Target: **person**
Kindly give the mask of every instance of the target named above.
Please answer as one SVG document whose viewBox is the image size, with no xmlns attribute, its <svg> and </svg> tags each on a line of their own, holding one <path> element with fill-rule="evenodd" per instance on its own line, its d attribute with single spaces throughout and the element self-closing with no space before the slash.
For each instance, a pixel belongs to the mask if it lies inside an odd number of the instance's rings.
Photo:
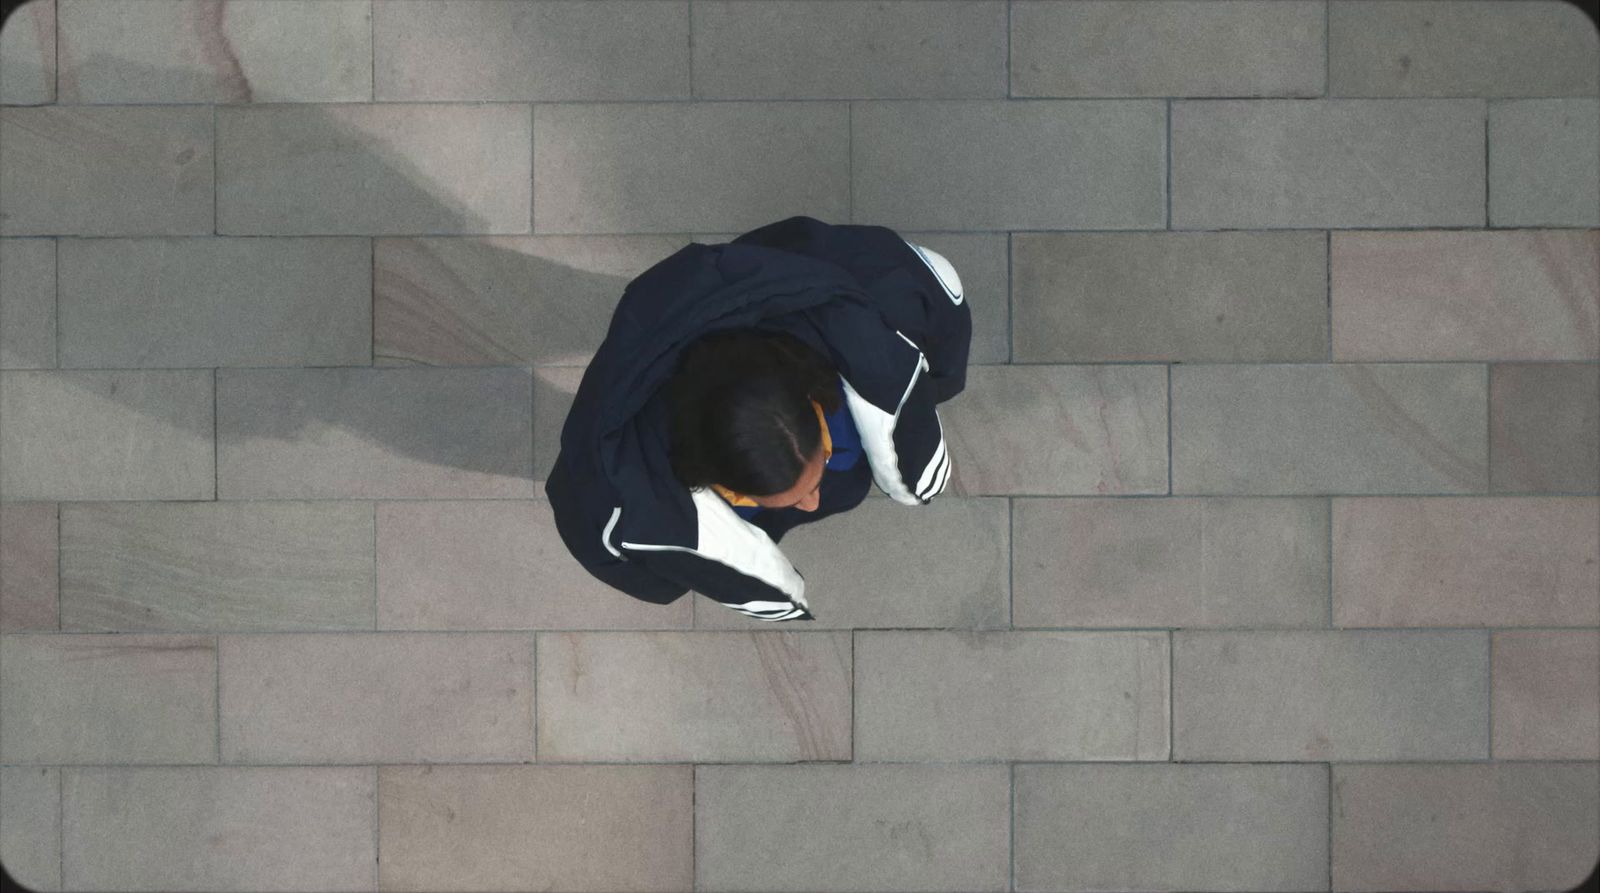
<svg viewBox="0 0 1600 893">
<path fill-rule="evenodd" d="M 788 530 L 859 505 L 875 483 L 895 503 L 924 506 L 945 489 L 954 466 L 936 407 L 963 391 L 971 332 L 970 310 L 959 277 L 946 258 L 881 226 L 830 223 L 797 215 L 712 246 L 693 242 L 628 282 L 604 340 L 580 380 L 545 487 L 559 534 L 569 551 L 593 577 L 637 599 L 667 605 L 692 589 L 754 620 L 813 620 L 802 575 L 776 545 Z"/>
</svg>

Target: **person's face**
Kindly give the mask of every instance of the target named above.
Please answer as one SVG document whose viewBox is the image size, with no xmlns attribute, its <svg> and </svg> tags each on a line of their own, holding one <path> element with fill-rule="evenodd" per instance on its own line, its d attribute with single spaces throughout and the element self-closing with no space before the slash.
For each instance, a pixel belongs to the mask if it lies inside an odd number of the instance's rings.
<svg viewBox="0 0 1600 893">
<path fill-rule="evenodd" d="M 826 461 L 820 447 L 803 471 L 799 480 L 794 487 L 782 493 L 764 497 L 750 497 L 759 505 L 766 508 L 777 509 L 792 507 L 808 512 L 817 510 L 820 502 L 820 482 L 823 476 Z"/>
</svg>

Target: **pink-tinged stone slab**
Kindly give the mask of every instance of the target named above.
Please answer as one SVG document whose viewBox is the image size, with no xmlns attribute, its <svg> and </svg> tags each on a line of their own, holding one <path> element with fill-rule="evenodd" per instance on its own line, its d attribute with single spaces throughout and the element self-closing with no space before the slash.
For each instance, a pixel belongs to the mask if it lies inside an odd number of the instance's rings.
<svg viewBox="0 0 1600 893">
<path fill-rule="evenodd" d="M 1493 756 L 1497 759 L 1575 759 L 1600 760 L 1600 630 L 1504 630 L 1493 633 Z"/>
<path fill-rule="evenodd" d="M 672 893 L 709 888 L 695 884 L 695 766 L 681 765 L 379 766 L 379 891 L 461 891 L 471 893 L 559 890 L 580 893 Z"/>
<path fill-rule="evenodd" d="M 0 502 L 0 632 L 58 629 L 59 613 L 58 590 L 59 574 L 58 506 L 51 502 Z"/>
<path fill-rule="evenodd" d="M 220 699 L 221 745 L 224 763 L 526 762 L 533 759 L 532 644 L 530 634 L 485 632 L 472 634 L 376 633 L 229 635 L 220 636 Z"/>
<path fill-rule="evenodd" d="M 1328 507 L 1325 498 L 1209 498 L 1165 497 L 1146 499 L 1094 498 L 1018 498 L 1013 501 L 1013 625 L 1019 627 L 1198 627 L 1323 627 L 1327 617 Z"/>
<path fill-rule="evenodd" d="M 499 0 L 409 0 L 372 3 L 372 30 L 376 56 L 374 98 L 380 102 L 459 101 L 527 102 L 690 99 L 690 16 L 688 3 L 641 3 L 613 0 L 547 3 L 503 2 Z"/>
<path fill-rule="evenodd" d="M 1325 82 L 1325 3 L 1272 0 L 1146 0 L 1136 3 L 1100 2 L 1040 2 L 1008 3 L 1012 97 L 1052 96 L 1073 97 L 1282 96 L 1321 97 Z"/>
<path fill-rule="evenodd" d="M 1172 718 L 1173 759 L 1182 762 L 1233 761 L 1354 761 L 1481 760 L 1489 757 L 1489 640 L 1483 630 L 1335 630 L 1178 630 L 1173 632 Z"/>
<path fill-rule="evenodd" d="M 1292 495 L 1407 492 L 1481 492 L 1487 488 L 1486 369 L 1479 363 L 1386 363 L 1226 364 L 1170 366 L 1172 493 L 1211 495 Z"/>
<path fill-rule="evenodd" d="M 1321 764 L 1180 764 L 1157 761 L 1141 763 L 1092 762 L 1019 765 L 1015 766 L 1015 890 L 1157 890 L 1309 891 L 1327 888 L 1327 769 Z"/>
<path fill-rule="evenodd" d="M 800 890 L 860 893 L 913 890 L 943 893 L 997 893 L 1008 889 L 1010 769 L 1005 763 L 854 763 L 783 766 L 697 766 L 694 810 L 696 889 L 710 891 Z"/>
<path fill-rule="evenodd" d="M 255 893 L 267 890 L 312 893 L 359 893 L 374 890 L 376 851 L 375 767 L 173 767 L 63 768 L 63 888 L 67 890 L 157 890 L 178 893 Z"/>
<path fill-rule="evenodd" d="M 597 580 L 580 565 L 561 541 L 547 500 L 540 499 L 395 501 L 377 503 L 377 619 L 379 629 L 412 629 L 689 628 L 692 624 L 692 597 L 665 606 L 636 599 Z"/>
<path fill-rule="evenodd" d="M 213 763 L 217 761 L 216 689 L 217 657 L 215 637 L 187 635 L 113 635 L 19 634 L 0 636 L 0 762 L 66 764 Z"/>
<path fill-rule="evenodd" d="M 372 97 L 371 0 L 225 0 L 221 2 L 187 2 L 183 0 L 66 0 L 60 6 L 60 101 L 64 103 L 240 103 L 369 101 Z"/>
<path fill-rule="evenodd" d="M 1166 632 L 878 630 L 856 633 L 854 760 L 863 761 L 1116 760 L 1165 760 L 1170 757 L 1169 704 L 1171 656 Z"/>
<path fill-rule="evenodd" d="M 1513 230 L 1505 231 L 1333 232 L 1331 243 L 1332 346 L 1334 360 L 1591 360 L 1600 358 L 1600 230 Z"/>
<path fill-rule="evenodd" d="M 772 631 L 616 632 L 594 631 L 537 634 L 537 751 L 541 760 L 569 761 L 678 762 L 849 760 L 851 753 L 851 637 L 849 631 L 807 632 Z"/>
<path fill-rule="evenodd" d="M 1394 891 L 1575 891 L 1600 858 L 1600 764 L 1490 762 L 1473 764 L 1332 765 L 1332 890 L 1354 893 L 1388 893 Z"/>
<path fill-rule="evenodd" d="M 1409 627 L 1600 626 L 1600 497 L 1449 496 L 1333 498 L 1333 622 L 1335 627 Z"/>
</svg>

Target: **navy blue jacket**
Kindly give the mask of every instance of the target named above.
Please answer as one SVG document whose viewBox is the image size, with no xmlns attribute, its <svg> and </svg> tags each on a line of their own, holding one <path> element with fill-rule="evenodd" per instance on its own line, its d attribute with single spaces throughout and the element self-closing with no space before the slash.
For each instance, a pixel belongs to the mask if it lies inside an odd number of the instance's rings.
<svg viewBox="0 0 1600 893">
<path fill-rule="evenodd" d="M 604 340 L 586 369 L 560 434 L 560 450 L 544 487 L 561 537 L 572 555 L 598 580 L 641 600 L 667 605 L 693 589 L 753 618 L 770 621 L 815 619 L 804 597 L 804 579 L 763 529 L 739 516 L 728 502 L 709 488 L 692 491 L 676 479 L 670 468 L 670 411 L 665 387 L 682 350 L 700 336 L 729 328 L 787 332 L 819 352 L 838 370 L 850 413 L 874 482 L 889 498 L 907 505 L 925 505 L 946 485 L 952 465 L 936 406 L 964 389 L 971 332 L 970 311 L 954 269 L 943 257 L 880 226 L 830 224 L 799 215 L 744 234 L 726 244 L 692 243 L 651 267 L 626 286 Z"/>
</svg>

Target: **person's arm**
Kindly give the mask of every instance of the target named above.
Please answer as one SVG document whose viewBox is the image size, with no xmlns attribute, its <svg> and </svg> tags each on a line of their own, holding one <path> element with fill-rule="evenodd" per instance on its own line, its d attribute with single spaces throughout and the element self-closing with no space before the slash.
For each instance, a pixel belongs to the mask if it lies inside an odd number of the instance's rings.
<svg viewBox="0 0 1600 893">
<path fill-rule="evenodd" d="M 804 596 L 805 579 L 764 531 L 740 518 L 722 498 L 709 490 L 693 491 L 699 525 L 695 548 L 621 543 L 629 560 L 653 575 L 702 594 L 746 616 L 763 621 L 814 620 Z"/>
</svg>

